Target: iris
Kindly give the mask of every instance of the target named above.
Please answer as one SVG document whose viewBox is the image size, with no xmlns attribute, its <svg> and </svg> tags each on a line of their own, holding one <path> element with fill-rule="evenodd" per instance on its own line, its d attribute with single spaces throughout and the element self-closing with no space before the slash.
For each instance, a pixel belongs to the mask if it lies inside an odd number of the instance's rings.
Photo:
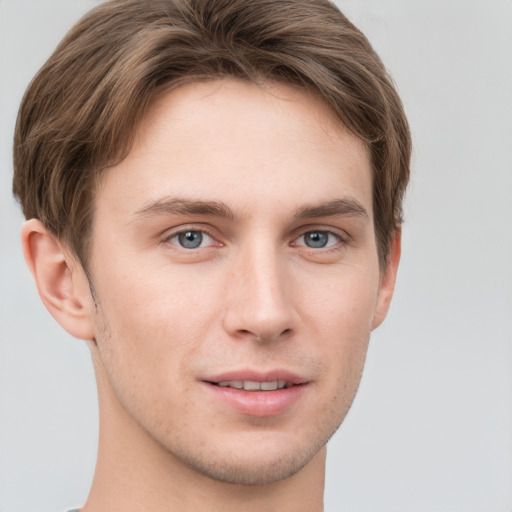
<svg viewBox="0 0 512 512">
<path fill-rule="evenodd" d="M 178 240 L 180 245 L 185 248 L 190 249 L 194 249 L 200 247 L 202 243 L 203 239 L 203 234 L 199 231 L 187 231 L 178 234 Z"/>
<path fill-rule="evenodd" d="M 322 248 L 326 246 L 328 242 L 329 237 L 329 233 L 320 231 L 315 231 L 311 232 L 305 233 L 304 237 L 304 241 L 305 245 L 311 248 Z"/>
</svg>

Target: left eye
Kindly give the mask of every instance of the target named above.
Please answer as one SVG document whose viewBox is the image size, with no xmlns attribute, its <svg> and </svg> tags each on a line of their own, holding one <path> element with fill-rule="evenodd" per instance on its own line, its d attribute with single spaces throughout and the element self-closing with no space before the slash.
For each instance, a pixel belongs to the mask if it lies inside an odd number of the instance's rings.
<svg viewBox="0 0 512 512">
<path fill-rule="evenodd" d="M 186 249 L 195 249 L 203 247 L 212 243 L 212 238 L 208 234 L 203 231 L 195 230 L 187 230 L 178 233 L 169 238 L 169 242 L 173 243 L 182 247 Z"/>
<path fill-rule="evenodd" d="M 332 246 L 339 242 L 340 238 L 335 234 L 331 232 L 327 231 L 309 231 L 300 236 L 296 243 L 299 245 L 304 245 L 310 248 L 318 249 Z"/>
</svg>

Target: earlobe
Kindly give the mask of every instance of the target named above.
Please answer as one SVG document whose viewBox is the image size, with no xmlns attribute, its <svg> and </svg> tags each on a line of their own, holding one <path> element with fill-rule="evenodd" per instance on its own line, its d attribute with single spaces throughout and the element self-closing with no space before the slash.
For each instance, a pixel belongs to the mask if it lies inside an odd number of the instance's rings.
<svg viewBox="0 0 512 512">
<path fill-rule="evenodd" d="M 397 229 L 392 235 L 390 249 L 385 267 L 381 272 L 380 286 L 378 295 L 375 315 L 372 324 L 372 330 L 379 326 L 384 320 L 389 309 L 394 290 L 400 257 L 401 251 L 401 229 Z"/>
<path fill-rule="evenodd" d="M 66 251 L 63 243 L 54 235 L 37 219 L 31 219 L 26 222 L 22 229 L 22 243 L 25 260 L 35 280 L 40 297 L 49 312 L 64 329 L 75 337 L 88 340 L 94 339 L 93 325 L 91 320 L 92 300 L 86 275 L 80 264 Z"/>
</svg>

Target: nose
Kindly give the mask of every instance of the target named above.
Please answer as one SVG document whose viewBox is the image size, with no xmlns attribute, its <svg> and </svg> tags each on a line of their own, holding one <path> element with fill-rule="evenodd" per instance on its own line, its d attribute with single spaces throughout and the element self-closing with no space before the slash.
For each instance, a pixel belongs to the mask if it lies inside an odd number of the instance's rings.
<svg viewBox="0 0 512 512">
<path fill-rule="evenodd" d="M 278 250 L 269 244 L 265 248 L 260 244 L 259 248 L 252 246 L 238 254 L 235 261 L 231 261 L 231 271 L 227 273 L 224 321 L 224 328 L 233 337 L 240 339 L 250 339 L 265 343 L 279 340 L 292 334 L 294 327 L 294 310 L 292 300 L 292 292 L 287 274 L 286 265 Z"/>
</svg>

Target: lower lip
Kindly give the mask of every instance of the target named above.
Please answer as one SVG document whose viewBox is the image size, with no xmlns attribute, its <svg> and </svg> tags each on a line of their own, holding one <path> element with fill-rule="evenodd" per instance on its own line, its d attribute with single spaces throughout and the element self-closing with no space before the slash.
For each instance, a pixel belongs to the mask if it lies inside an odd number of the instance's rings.
<svg viewBox="0 0 512 512">
<path fill-rule="evenodd" d="M 288 388 L 279 389 L 271 391 L 248 391 L 227 387 L 223 387 L 209 383 L 205 383 L 213 394 L 218 398 L 242 414 L 258 417 L 274 416 L 284 412 L 295 404 L 303 393 L 308 384 L 301 384 L 292 386 Z"/>
</svg>

